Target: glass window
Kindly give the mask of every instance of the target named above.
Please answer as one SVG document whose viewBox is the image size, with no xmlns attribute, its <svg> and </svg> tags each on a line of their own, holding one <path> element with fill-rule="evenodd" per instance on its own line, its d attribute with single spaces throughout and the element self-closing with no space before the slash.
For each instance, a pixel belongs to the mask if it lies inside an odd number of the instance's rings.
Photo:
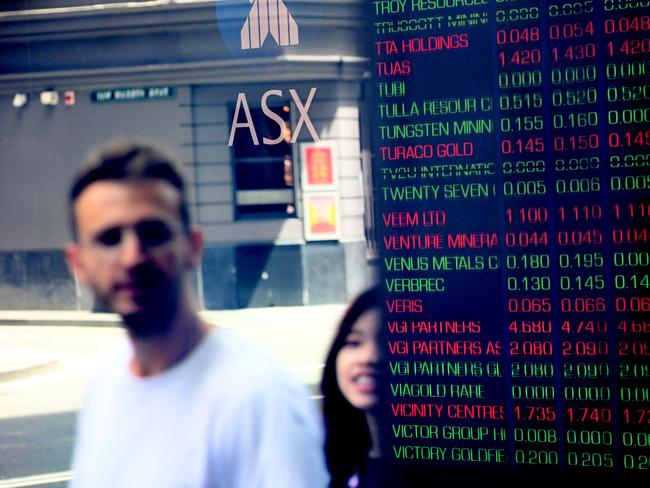
<svg viewBox="0 0 650 488">
<path fill-rule="evenodd" d="M 241 126 L 237 128 L 237 136 L 232 147 L 235 181 L 235 215 L 236 219 L 255 218 L 278 218 L 295 217 L 294 166 L 290 141 L 291 135 L 290 108 L 288 104 L 268 108 L 285 123 L 282 127 L 276 118 L 270 117 L 260 108 L 250 108 L 250 119 L 254 128 Z M 237 123 L 243 124 L 247 122 L 244 110 L 239 110 Z M 268 142 L 279 138 L 282 131 L 282 138 L 278 143 L 270 144 Z M 235 115 L 235 106 L 231 110 L 231 121 Z M 263 142 L 266 137 L 267 143 Z"/>
</svg>

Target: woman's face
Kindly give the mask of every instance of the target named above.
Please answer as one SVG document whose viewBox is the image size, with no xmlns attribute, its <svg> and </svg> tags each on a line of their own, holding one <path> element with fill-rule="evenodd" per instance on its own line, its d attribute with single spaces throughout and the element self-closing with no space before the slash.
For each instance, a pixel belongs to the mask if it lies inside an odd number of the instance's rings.
<svg viewBox="0 0 650 488">
<path fill-rule="evenodd" d="M 379 309 L 375 308 L 368 310 L 361 315 L 354 324 L 336 358 L 336 374 L 339 387 L 344 397 L 355 407 L 365 411 L 373 409 L 378 404 L 378 384 L 382 351 L 379 341 L 379 331 L 381 316 Z"/>
</svg>

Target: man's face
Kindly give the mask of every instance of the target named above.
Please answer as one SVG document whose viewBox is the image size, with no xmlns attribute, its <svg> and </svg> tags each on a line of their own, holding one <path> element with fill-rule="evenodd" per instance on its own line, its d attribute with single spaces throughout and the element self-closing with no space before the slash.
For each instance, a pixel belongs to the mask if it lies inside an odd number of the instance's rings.
<svg viewBox="0 0 650 488">
<path fill-rule="evenodd" d="M 92 183 L 78 196 L 73 208 L 78 240 L 67 248 L 67 257 L 79 280 L 90 287 L 98 299 L 112 311 L 122 316 L 131 333 L 138 337 L 149 337 L 163 334 L 177 311 L 184 292 L 183 274 L 199 262 L 202 241 L 198 229 L 184 234 L 179 211 L 180 195 L 172 185 L 160 180 L 148 180 L 137 182 L 105 180 Z"/>
</svg>

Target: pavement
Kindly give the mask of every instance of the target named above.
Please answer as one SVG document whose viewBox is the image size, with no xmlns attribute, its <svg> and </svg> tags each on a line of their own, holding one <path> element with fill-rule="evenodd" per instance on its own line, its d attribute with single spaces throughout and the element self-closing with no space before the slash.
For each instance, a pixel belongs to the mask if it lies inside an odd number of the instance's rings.
<svg viewBox="0 0 650 488">
<path fill-rule="evenodd" d="M 338 322 L 345 308 L 342 304 L 311 306 L 256 308 L 200 312 L 210 322 L 221 326 L 235 329 L 252 340 L 265 345 L 302 381 L 315 390 L 320 378 L 323 361 Z M 119 317 L 113 314 L 82 311 L 0 311 L 0 382 L 32 377 L 61 368 L 63 352 L 53 346 L 54 341 L 38 331 L 38 327 L 65 328 L 69 336 L 80 342 L 78 347 L 83 348 L 89 329 L 101 328 L 121 329 Z M 52 329 L 49 334 L 56 333 L 56 329 Z"/>
<path fill-rule="evenodd" d="M 126 337 L 118 316 L 111 314 L 74 311 L 0 311 L 0 488 L 39 487 L 64 488 L 73 475 L 68 469 L 69 461 L 60 459 L 71 447 L 74 413 L 80 408 L 84 389 L 94 364 L 109 347 Z M 200 312 L 206 319 L 220 327 L 230 328 L 271 350 L 307 388 L 313 401 L 321 399 L 319 386 L 324 359 L 346 305 L 337 304 L 315 306 L 258 308 Z"/>
</svg>

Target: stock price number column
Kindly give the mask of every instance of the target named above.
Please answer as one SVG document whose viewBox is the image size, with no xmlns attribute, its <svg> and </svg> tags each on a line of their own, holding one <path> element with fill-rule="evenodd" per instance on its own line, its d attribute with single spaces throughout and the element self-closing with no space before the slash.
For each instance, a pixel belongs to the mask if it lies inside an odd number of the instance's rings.
<svg viewBox="0 0 650 488">
<path fill-rule="evenodd" d="M 611 323 L 607 320 L 607 223 L 601 152 L 603 142 L 600 131 L 598 59 L 599 53 L 597 34 L 599 28 L 595 2 L 587 1 L 571 3 L 553 1 L 546 5 L 549 64 L 549 94 L 552 141 L 550 152 L 554 168 L 554 245 L 557 251 L 554 265 L 557 270 L 554 286 L 556 290 L 557 324 L 560 336 L 559 346 L 561 377 L 560 399 L 563 464 L 570 473 L 613 472 L 615 463 L 615 447 L 613 431 L 613 402 L 610 332 Z"/>
<path fill-rule="evenodd" d="M 618 362 L 613 373 L 617 379 L 616 395 L 618 403 L 618 434 L 615 440 L 621 447 L 620 465 L 625 477 L 650 480 L 650 342 L 650 107 L 650 1 L 604 0 L 602 22 L 603 73 L 605 94 L 607 179 L 605 183 L 610 194 L 609 217 L 612 223 L 610 231 L 612 272 L 610 283 L 612 290 L 612 314 L 616 340 L 614 354 Z"/>
<path fill-rule="evenodd" d="M 519 470 L 558 471 L 559 465 L 556 400 L 557 396 L 556 385 L 557 371 L 554 359 L 556 346 L 553 341 L 551 278 L 552 258 L 549 246 L 553 238 L 548 229 L 550 210 L 548 206 L 550 168 L 544 157 L 548 144 L 545 129 L 543 82 L 544 34 L 541 22 L 543 13 L 537 1 L 498 2 L 495 14 L 496 76 L 498 84 L 499 143 L 502 162 L 504 225 L 506 312 L 506 332 L 510 363 L 510 388 L 512 411 L 511 444 L 514 448 L 510 465 Z"/>
</svg>

